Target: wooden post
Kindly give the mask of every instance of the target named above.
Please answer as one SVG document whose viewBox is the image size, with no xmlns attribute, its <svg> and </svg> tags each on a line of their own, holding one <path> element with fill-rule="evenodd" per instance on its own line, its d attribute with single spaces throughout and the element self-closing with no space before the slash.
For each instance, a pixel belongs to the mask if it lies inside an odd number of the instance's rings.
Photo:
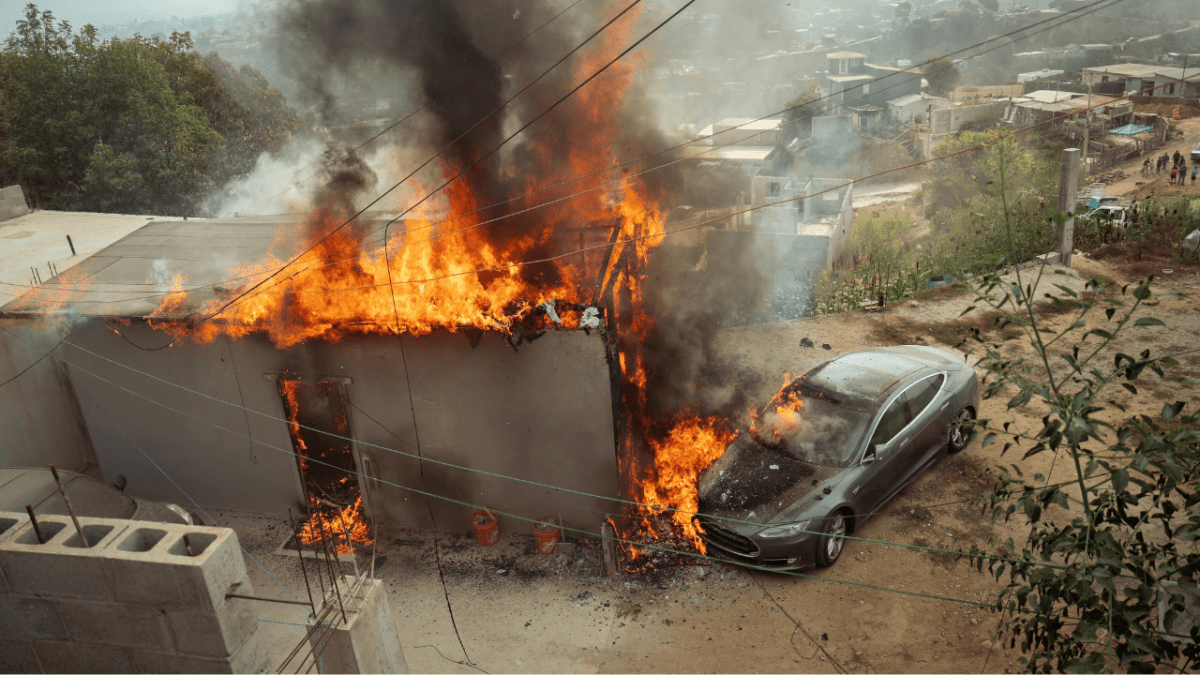
<svg viewBox="0 0 1200 675">
<path fill-rule="evenodd" d="M 1080 149 L 1071 148 L 1063 150 L 1060 171 L 1059 212 L 1068 215 L 1061 227 L 1055 251 L 1059 253 L 1058 260 L 1059 264 L 1067 267 L 1071 267 L 1071 257 L 1073 250 L 1073 234 L 1077 204 L 1077 194 L 1079 175 L 1079 163 Z"/>
<path fill-rule="evenodd" d="M 606 576 L 610 578 L 617 578 L 620 574 L 620 569 L 618 565 L 618 561 L 616 541 L 616 531 L 612 524 L 607 520 L 602 522 L 600 531 L 601 537 L 602 565 L 603 571 Z"/>
</svg>

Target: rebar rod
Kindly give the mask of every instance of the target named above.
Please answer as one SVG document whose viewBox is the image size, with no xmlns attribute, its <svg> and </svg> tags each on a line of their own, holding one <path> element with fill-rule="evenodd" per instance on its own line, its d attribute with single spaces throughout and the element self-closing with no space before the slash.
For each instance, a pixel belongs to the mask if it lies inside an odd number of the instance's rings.
<svg viewBox="0 0 1200 675">
<path fill-rule="evenodd" d="M 296 530 L 296 525 L 290 506 L 288 509 L 289 520 L 293 537 L 296 542 L 297 550 L 303 578 L 306 585 L 306 589 L 309 599 L 309 603 L 313 608 L 315 617 L 315 607 L 311 592 L 311 588 L 307 573 L 299 536 Z"/>
<path fill-rule="evenodd" d="M 360 574 L 354 549 L 346 522 L 344 516 L 339 509 L 338 513 L 342 526 L 343 531 L 352 560 L 355 573 L 356 582 L 359 578 Z"/>
<path fill-rule="evenodd" d="M 329 534 L 325 526 L 324 520 L 321 522 L 322 538 L 322 542 L 331 575 L 331 580 L 342 614 L 344 623 L 348 623 L 342 598 L 338 584 L 338 580 L 333 575 L 333 563 L 329 561 L 330 555 L 329 551 L 330 549 Z M 338 576 L 340 576 L 340 564 L 338 570 Z M 335 549 L 334 551 L 334 559 L 337 555 Z"/>
<path fill-rule="evenodd" d="M 80 538 L 82 548 L 90 548 L 90 544 L 87 540 L 82 527 L 78 519 L 75 514 L 58 473 L 54 464 L 50 464 L 49 467 L 55 480 L 68 512 L 72 520 Z"/>
<path fill-rule="evenodd" d="M 44 544 L 46 542 L 36 518 L 31 505 L 26 505 L 26 510 L 37 539 L 39 544 Z"/>
</svg>

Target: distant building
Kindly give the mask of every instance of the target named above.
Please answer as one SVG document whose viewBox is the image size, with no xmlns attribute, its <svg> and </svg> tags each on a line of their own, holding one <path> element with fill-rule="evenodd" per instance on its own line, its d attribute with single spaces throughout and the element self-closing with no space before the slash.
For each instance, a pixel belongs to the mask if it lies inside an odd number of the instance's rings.
<svg viewBox="0 0 1200 675">
<path fill-rule="evenodd" d="M 843 107 L 856 107 L 871 106 L 884 111 L 888 101 L 908 95 L 922 93 L 922 73 L 916 68 L 897 68 L 866 63 L 864 54 L 853 52 L 833 52 L 827 55 L 828 63 L 827 73 L 828 89 L 828 114 L 847 114 Z"/>
<path fill-rule="evenodd" d="M 1064 71 L 1060 70 L 1043 69 L 1038 71 L 1018 74 L 1017 78 L 1017 82 L 1022 84 L 1028 82 L 1052 78 L 1064 74 Z"/>
<path fill-rule="evenodd" d="M 1171 66 L 1129 63 L 1082 69 L 1082 81 L 1084 85 L 1106 83 L 1115 81 L 1123 83 L 1125 94 L 1138 94 L 1146 96 L 1171 96 L 1200 97 L 1200 67 L 1184 69 Z M 1186 81 L 1180 82 L 1186 77 Z"/>
<path fill-rule="evenodd" d="M 1017 127 L 1022 127 L 1056 120 L 1052 127 L 1057 127 L 1068 121 L 1085 119 L 1088 115 L 1090 97 L 1092 124 L 1098 124 L 1105 130 L 1128 124 L 1132 118 L 1133 105 L 1131 101 L 1105 96 L 1093 96 L 1072 92 L 1042 90 L 1028 93 L 1022 97 L 1012 99 L 1004 118 L 1006 122 Z"/>
<path fill-rule="evenodd" d="M 923 123 L 928 121 L 931 109 L 935 107 L 948 107 L 952 105 L 949 99 L 921 94 L 914 94 L 887 101 L 887 117 L 896 123 L 903 124 Z"/>
</svg>

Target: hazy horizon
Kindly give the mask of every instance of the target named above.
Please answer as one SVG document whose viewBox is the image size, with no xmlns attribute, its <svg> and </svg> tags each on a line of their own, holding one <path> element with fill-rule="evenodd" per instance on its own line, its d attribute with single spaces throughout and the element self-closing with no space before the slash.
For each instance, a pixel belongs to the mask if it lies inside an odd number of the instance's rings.
<svg viewBox="0 0 1200 675">
<path fill-rule="evenodd" d="M 35 3 L 39 10 L 50 10 L 57 20 L 65 20 L 77 28 L 89 23 L 94 25 L 121 24 L 133 21 L 155 21 L 170 20 L 173 16 L 179 19 L 232 13 L 250 0 L 124 0 L 118 7 L 93 0 L 40 0 Z M 30 4 L 24 0 L 11 0 L 0 4 L 0 38 L 5 38 L 15 30 L 17 22 L 24 18 L 26 5 Z"/>
</svg>

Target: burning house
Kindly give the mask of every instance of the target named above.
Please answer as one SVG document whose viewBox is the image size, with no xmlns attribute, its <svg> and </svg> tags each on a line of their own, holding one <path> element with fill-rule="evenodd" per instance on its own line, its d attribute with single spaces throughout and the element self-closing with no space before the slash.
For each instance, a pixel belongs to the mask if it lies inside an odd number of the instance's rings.
<svg viewBox="0 0 1200 675">
<path fill-rule="evenodd" d="M 309 84 L 319 95 L 324 74 L 367 56 L 413 72 L 426 103 L 420 139 L 375 152 L 370 163 L 333 142 L 309 197 L 284 215 L 174 220 L 147 218 L 33 280 L 0 308 L 0 318 L 54 355 L 55 395 L 71 411 L 81 456 L 93 456 L 106 476 L 125 475 L 131 491 L 148 498 L 263 513 L 296 509 L 309 516 L 299 537 L 313 538 L 345 519 L 353 541 L 368 542 L 379 528 L 434 523 L 442 529 L 469 529 L 477 507 L 531 519 L 560 515 L 565 526 L 596 531 L 605 514 L 626 510 L 622 523 L 704 549 L 687 512 L 697 509 L 695 477 L 725 450 L 734 416 L 745 411 L 745 399 L 714 354 L 714 335 L 733 308 L 746 313 L 771 304 L 777 282 L 774 263 L 755 254 L 783 234 L 817 264 L 825 263 L 848 227 L 850 189 L 842 184 L 820 196 L 817 185 L 754 185 L 811 203 L 761 210 L 756 230 L 722 243 L 725 274 L 715 265 L 694 285 L 703 246 L 661 247 L 669 234 L 698 226 L 668 225 L 668 208 L 684 187 L 671 155 L 644 171 L 612 171 L 624 161 L 672 146 L 651 121 L 631 63 L 613 59 L 634 33 L 639 12 L 631 11 L 507 111 L 507 77 L 530 82 L 541 66 L 519 53 L 502 69 L 451 3 L 380 4 L 376 15 L 345 14 L 342 2 L 300 2 L 286 21 L 303 38 L 297 68 L 316 58 Z M 402 191 L 387 187 L 433 148 L 435 162 Z M 68 216 L 38 211 L 5 224 L 45 223 Z M 522 133 L 507 137 L 509 121 L 534 119 Z M 401 39 L 396 31 L 410 25 L 439 26 Z M 589 83 L 560 102 L 561 93 L 580 81 Z M 629 512 L 615 498 L 644 504 Z"/>
</svg>

